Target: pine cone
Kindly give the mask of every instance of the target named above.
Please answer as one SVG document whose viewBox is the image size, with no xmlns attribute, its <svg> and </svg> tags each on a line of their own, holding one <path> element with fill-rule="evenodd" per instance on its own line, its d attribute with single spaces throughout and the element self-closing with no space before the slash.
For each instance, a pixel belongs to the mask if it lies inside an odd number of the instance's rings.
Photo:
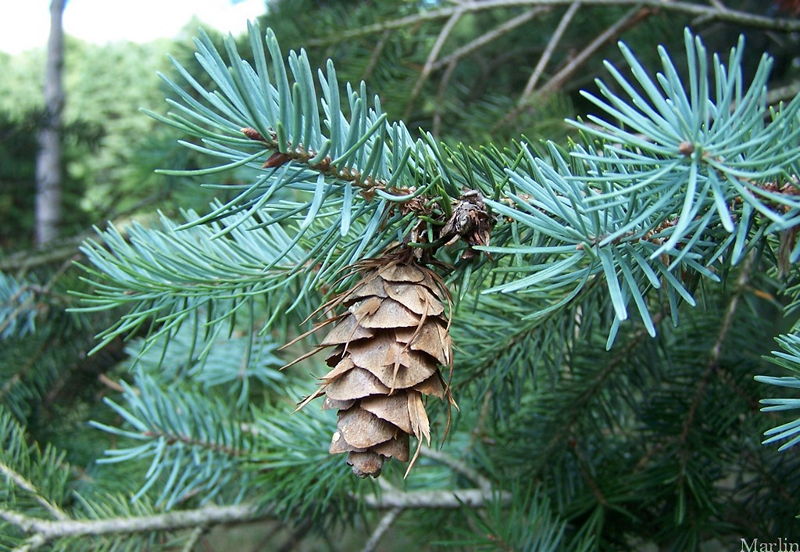
<svg viewBox="0 0 800 552">
<path fill-rule="evenodd" d="M 379 476 L 386 457 L 405 462 L 409 460 L 409 435 L 430 443 L 429 423 L 422 396 L 433 395 L 454 404 L 447 385 L 439 374 L 438 365 L 452 366 L 452 347 L 444 304 L 450 300 L 441 280 L 434 272 L 414 262 L 402 262 L 398 256 L 387 256 L 359 263 L 355 269 L 362 278 L 353 288 L 336 297 L 323 307 L 327 312 L 347 308 L 344 312 L 317 325 L 310 333 L 330 324 L 335 324 L 318 348 L 296 360 L 301 360 L 327 347 L 334 347 L 326 360 L 332 369 L 321 378 L 320 388 L 299 405 L 298 410 L 314 399 L 324 395 L 323 409 L 338 409 L 338 424 L 329 449 L 332 454 L 348 452 L 347 462 L 358 477 Z"/>
</svg>

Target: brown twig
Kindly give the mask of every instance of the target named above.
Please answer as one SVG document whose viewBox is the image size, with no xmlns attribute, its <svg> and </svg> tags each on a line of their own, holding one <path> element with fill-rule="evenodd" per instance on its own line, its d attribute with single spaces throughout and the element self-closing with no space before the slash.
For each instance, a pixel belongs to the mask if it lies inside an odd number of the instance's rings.
<svg viewBox="0 0 800 552">
<path fill-rule="evenodd" d="M 665 2 L 664 0 L 581 0 L 584 6 L 627 6 L 646 7 L 724 22 L 742 26 L 767 29 L 783 32 L 800 32 L 800 19 L 764 16 L 738 10 L 726 9 L 684 1 Z M 500 8 L 571 5 L 576 0 L 473 0 L 442 8 L 424 11 L 420 13 L 364 26 L 354 30 L 342 32 L 324 38 L 307 41 L 308 46 L 319 46 L 344 42 L 356 38 L 425 22 L 448 18 L 458 11 L 469 13 Z"/>
<path fill-rule="evenodd" d="M 624 31 L 654 13 L 653 10 L 644 8 L 635 8 L 629 11 L 597 37 L 588 45 L 565 66 L 560 70 L 543 85 L 540 90 L 542 92 L 551 92 L 560 87 L 567 78 L 571 75 L 588 59 L 599 49 L 610 41 L 616 38 Z"/>
<path fill-rule="evenodd" d="M 439 137 L 441 129 L 441 112 L 444 102 L 444 95 L 450 80 L 458 62 L 455 60 L 449 64 L 442 75 L 437 93 L 433 116 L 432 127 L 432 133 L 434 137 Z"/>
<path fill-rule="evenodd" d="M 373 49 L 367 64 L 361 76 L 361 80 L 366 80 L 370 77 L 385 46 L 391 33 L 391 32 L 387 30 L 382 35 Z"/>
<path fill-rule="evenodd" d="M 421 446 L 421 454 L 445 465 L 464 476 L 475 484 L 481 489 L 488 492 L 492 489 L 492 485 L 490 481 L 465 463 L 445 453 L 426 446 Z"/>
<path fill-rule="evenodd" d="M 608 506 L 608 501 L 605 497 L 595 477 L 592 476 L 589 468 L 590 464 L 584 453 L 580 449 L 576 443 L 573 443 L 572 449 L 578 461 L 579 470 L 590 491 L 600 505 L 604 506 Z"/>
<path fill-rule="evenodd" d="M 33 483 L 27 479 L 10 466 L 0 461 L 0 472 L 7 481 L 11 481 L 18 487 L 31 494 L 35 500 L 51 514 L 56 520 L 63 521 L 68 520 L 69 516 L 56 504 L 55 504 L 42 495 Z M 2 517 L 2 511 L 0 511 L 0 517 Z"/>
<path fill-rule="evenodd" d="M 556 28 L 551 36 L 530 77 L 526 84 L 518 102 L 519 106 L 525 103 L 533 92 L 538 81 L 543 71 L 550 59 L 557 45 L 571 20 L 581 5 L 581 1 L 575 1 L 569 7 L 563 15 Z"/>
<path fill-rule="evenodd" d="M 381 539 L 402 512 L 403 508 L 393 508 L 386 512 L 377 525 L 362 549 L 362 552 L 374 552 Z"/>
<path fill-rule="evenodd" d="M 547 7 L 536 7 L 508 20 L 493 28 L 453 52 L 449 55 L 441 58 L 433 64 L 432 72 L 445 67 L 437 92 L 432 125 L 432 133 L 435 137 L 439 136 L 441 128 L 441 109 L 444 104 L 444 95 L 453 73 L 459 62 L 483 46 L 495 40 L 532 19 L 539 14 L 549 10 Z"/>
<path fill-rule="evenodd" d="M 433 66 L 444 44 L 455 26 L 462 16 L 464 12 L 460 10 L 456 10 L 449 18 L 441 30 L 429 53 L 423 68 L 409 96 L 404 115 L 404 119 L 408 119 L 416 99 L 423 87 L 433 69 Z"/>
<path fill-rule="evenodd" d="M 524 112 L 533 108 L 534 104 L 530 101 L 532 97 L 549 94 L 555 91 L 593 55 L 608 42 L 619 36 L 624 31 L 653 13 L 651 9 L 641 8 L 634 8 L 629 11 L 597 37 L 575 56 L 534 93 L 533 89 L 526 97 L 524 101 L 520 100 L 517 106 L 498 122 L 494 125 L 493 130 L 502 127 L 515 119 Z"/>
<path fill-rule="evenodd" d="M 265 519 L 273 519 L 270 510 L 260 509 L 250 504 L 238 504 L 221 506 L 211 505 L 192 510 L 183 510 L 145 516 L 122 517 L 93 520 L 78 520 L 66 519 L 54 521 L 33 517 L 10 510 L 0 509 L 0 519 L 35 537 L 42 543 L 61 538 L 161 531 L 170 531 L 232 523 L 242 523 Z M 384 510 L 417 508 L 456 509 L 467 507 L 480 508 L 495 500 L 508 502 L 511 496 L 506 493 L 490 493 L 480 489 L 469 489 L 405 492 L 390 488 L 384 489 L 381 495 L 368 495 L 363 498 L 368 507 Z"/>
<path fill-rule="evenodd" d="M 454 51 L 450 54 L 437 60 L 433 65 L 432 70 L 435 71 L 460 60 L 487 44 L 536 17 L 536 16 L 551 9 L 547 7 L 536 7 L 528 10 L 517 16 L 511 18 L 474 39 L 468 43 Z"/>
</svg>

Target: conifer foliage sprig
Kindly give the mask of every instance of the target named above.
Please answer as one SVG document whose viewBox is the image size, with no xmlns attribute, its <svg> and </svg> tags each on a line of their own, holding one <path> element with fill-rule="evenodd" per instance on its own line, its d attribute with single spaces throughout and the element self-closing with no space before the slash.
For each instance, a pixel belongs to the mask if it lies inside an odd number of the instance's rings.
<svg viewBox="0 0 800 552">
<path fill-rule="evenodd" d="M 150 458 L 150 465 L 144 476 L 145 482 L 133 497 L 134 501 L 143 496 L 156 482 L 160 482 L 156 504 L 169 508 L 196 495 L 200 495 L 200 502 L 204 503 L 222 494 L 235 502 L 241 499 L 248 487 L 249 475 L 241 470 L 241 465 L 253 452 L 253 442 L 249 435 L 241 430 L 239 418 L 231 407 L 218 399 L 208 398 L 202 394 L 162 388 L 154 378 L 141 374 L 136 379 L 136 389 L 124 384 L 124 398 L 127 408 L 109 399 L 106 403 L 130 425 L 130 429 L 122 429 L 97 422 L 91 422 L 93 426 L 113 434 L 133 440 L 137 445 L 108 450 L 106 458 L 100 459 L 98 463 L 112 463 Z"/>
<path fill-rule="evenodd" d="M 176 96 L 170 116 L 153 115 L 200 140 L 184 145 L 224 160 L 222 165 L 187 173 L 202 177 L 238 167 L 252 171 L 253 180 L 234 198 L 180 224 L 165 220 L 165 232 L 132 229 L 130 242 L 113 229 L 85 247 L 98 292 L 85 296 L 92 310 L 132 304 L 133 310 L 102 336 L 105 341 L 152 323 L 152 336 L 171 336 L 192 316 L 204 317 L 194 328 L 208 330 L 251 308 L 255 299 L 267 298 L 264 327 L 336 285 L 344 268 L 385 250 L 392 241 L 429 250 L 455 265 L 448 279 L 462 285 L 456 296 L 480 301 L 482 294 L 514 294 L 514 309 L 525 322 L 526 336 L 542 321 L 568 313 L 575 329 L 586 314 L 578 306 L 601 304 L 610 348 L 622 323 L 634 309 L 647 333 L 654 336 L 659 318 L 669 309 L 677 323 L 680 302 L 693 305 L 696 276 L 715 280 L 768 234 L 791 229 L 798 221 L 795 187 L 800 150 L 791 147 L 800 133 L 800 100 L 769 111 L 764 92 L 770 64 L 764 60 L 747 88 L 741 72 L 742 44 L 733 49 L 727 62 L 708 57 L 700 41 L 686 31 L 687 79 L 662 50 L 662 72 L 652 77 L 624 45 L 620 45 L 633 79 L 609 65 L 616 90 L 599 82 L 600 96 L 587 96 L 604 114 L 574 125 L 583 133 L 580 141 L 561 146 L 523 141 L 507 149 L 448 147 L 426 134 L 414 140 L 402 123 L 388 123 L 377 99 L 369 103 L 364 85 L 339 87 L 332 62 L 314 78 L 304 53 L 289 55 L 287 68 L 273 35 L 267 31 L 268 64 L 259 29 L 250 27 L 253 64 L 244 61 L 230 39 L 225 44 L 226 62 L 207 37 L 198 40 L 198 59 L 215 84 L 209 91 L 179 66 L 188 89 L 168 81 Z M 476 229 L 447 233 L 465 200 L 477 194 L 492 213 L 491 240 L 447 247 Z M 487 255 L 459 255 L 468 246 Z M 532 342 L 520 334 L 521 352 Z M 485 304 L 496 310 L 502 301 L 495 298 Z"/>
<path fill-rule="evenodd" d="M 611 345 L 620 322 L 627 319 L 631 301 L 651 336 L 655 333 L 647 291 L 664 288 L 674 317 L 679 301 L 695 302 L 679 274 L 690 271 L 718 281 L 719 267 L 736 264 L 752 244 L 765 234 L 796 226 L 798 210 L 796 166 L 800 153 L 794 145 L 800 135 L 800 98 L 774 111 L 766 104 L 766 82 L 771 61 L 764 56 L 750 86 L 745 86 L 741 66 L 743 43 L 732 49 L 726 66 L 715 54 L 710 63 L 702 42 L 686 30 L 687 83 L 664 49 L 660 50 L 663 71 L 651 77 L 624 43 L 619 45 L 633 77 L 632 82 L 610 64 L 606 64 L 615 82 L 615 89 L 598 80 L 603 99 L 589 93 L 584 95 L 604 112 L 604 116 L 589 115 L 589 123 L 573 122 L 578 129 L 597 139 L 576 145 L 568 152 L 548 144 L 549 159 L 535 156 L 523 143 L 521 161 L 513 172 L 509 170 L 510 202 L 488 201 L 492 208 L 526 230 L 525 238 L 510 245 L 488 247 L 487 252 L 514 254 L 519 275 L 485 291 L 539 293 L 562 287 L 566 300 L 574 298 L 591 279 L 603 275 L 615 314 L 608 340 Z M 791 254 L 793 261 L 800 253 L 796 245 Z"/>
<path fill-rule="evenodd" d="M 34 331 L 37 312 L 34 292 L 30 285 L 0 272 L 0 339 L 23 336 Z"/>
<path fill-rule="evenodd" d="M 481 267 L 494 269 L 491 281 L 481 269 L 470 281 L 474 263 L 461 263 L 451 278 L 485 293 L 520 293 L 532 298 L 531 318 L 558 310 L 577 297 L 600 276 L 613 308 L 608 345 L 633 307 L 651 335 L 655 334 L 652 311 L 665 299 L 676 319 L 680 302 L 695 303 L 682 274 L 696 273 L 716 281 L 719 264 L 736 263 L 754 238 L 795 225 L 797 206 L 790 169 L 798 163 L 798 150 L 779 146 L 798 138 L 800 100 L 769 112 L 764 92 L 770 64 L 765 59 L 746 89 L 741 70 L 742 44 L 732 50 L 726 65 L 715 55 L 710 62 L 701 41 L 686 31 L 687 83 L 663 50 L 663 72 L 651 77 L 625 45 L 620 45 L 634 80 L 608 65 L 620 93 L 599 82 L 603 99 L 587 95 L 606 115 L 589 117 L 593 124 L 575 123 L 585 134 L 595 136 L 564 150 L 551 143 L 540 154 L 526 141 L 507 151 L 450 149 L 426 134 L 414 141 L 402 123 L 388 123 L 377 98 L 369 106 L 365 86 L 340 88 L 331 62 L 317 75 L 321 98 L 304 52 L 289 54 L 287 69 L 273 34 L 267 31 L 268 64 L 259 28 L 250 26 L 253 65 L 241 59 L 232 40 L 225 41 L 227 63 L 206 36 L 197 41 L 198 58 L 217 88 L 209 92 L 179 66 L 188 89 L 167 80 L 178 99 L 168 101 L 175 111 L 167 116 L 153 115 L 201 141 L 184 145 L 227 161 L 218 167 L 189 172 L 202 176 L 245 165 L 259 172 L 237 197 L 178 227 L 175 232 L 217 223 L 208 237 L 218 241 L 249 221 L 249 235 L 260 229 L 283 234 L 264 270 L 283 269 L 281 279 L 256 285 L 276 297 L 293 297 L 290 310 L 312 290 L 333 282 L 344 267 L 376 254 L 394 240 L 408 240 L 412 232 L 433 244 L 464 189 L 479 191 L 497 217 L 490 246 L 476 247 L 496 256 Z M 106 335 L 106 339 L 140 324 L 154 311 L 143 307 Z M 137 301 L 121 286 L 97 301 L 98 307 Z M 184 291 L 163 295 L 171 323 L 185 313 L 174 302 Z M 117 244 L 110 247 L 123 263 L 134 263 L 140 254 Z M 299 281 L 299 293 L 286 294 L 283 284 Z M 184 278 L 175 265 L 166 274 Z M 93 256 L 104 257 L 97 246 Z"/>
<path fill-rule="evenodd" d="M 97 351 L 118 336 L 130 334 L 152 320 L 158 321 L 147 332 L 151 345 L 164 336 L 173 337 L 184 323 L 191 322 L 195 337 L 197 357 L 202 359 L 216 336 L 225 328 L 231 329 L 237 316 L 256 324 L 255 302 L 265 302 L 269 313 L 281 312 L 297 301 L 297 296 L 269 293 L 276 289 L 293 287 L 297 279 L 293 271 L 304 258 L 304 250 L 295 244 L 290 253 L 281 253 L 292 241 L 283 228 L 277 225 L 260 231 L 252 231 L 257 225 L 240 214 L 233 214 L 220 220 L 180 230 L 177 223 L 161 216 L 161 228 L 132 224 L 124 235 L 112 226 L 100 233 L 101 242 L 87 240 L 81 248 L 92 266 L 85 269 L 96 285 L 91 293 L 78 294 L 84 301 L 83 311 L 105 310 L 121 306 L 132 307 L 115 324 L 100 334 Z M 197 213 L 189 212 L 184 215 L 188 225 L 199 218 Z M 231 229 L 223 236 L 213 238 L 223 228 Z"/>
</svg>

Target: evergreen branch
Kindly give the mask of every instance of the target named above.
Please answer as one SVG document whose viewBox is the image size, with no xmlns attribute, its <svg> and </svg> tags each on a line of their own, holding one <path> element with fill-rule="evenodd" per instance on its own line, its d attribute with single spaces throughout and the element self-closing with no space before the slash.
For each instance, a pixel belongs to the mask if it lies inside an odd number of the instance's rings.
<svg viewBox="0 0 800 552">
<path fill-rule="evenodd" d="M 736 284 L 724 313 L 717 335 L 710 351 L 705 369 L 696 387 L 683 422 L 681 431 L 677 439 L 678 447 L 679 474 L 676 483 L 679 490 L 688 482 L 687 468 L 692 452 L 688 444 L 688 440 L 699 406 L 706 397 L 706 390 L 713 375 L 719 371 L 722 348 L 733 326 L 734 318 L 742 296 L 746 289 L 752 270 L 755 265 L 756 255 L 754 250 L 747 257 L 736 280 Z"/>
<path fill-rule="evenodd" d="M 192 362 L 204 360 L 212 341 L 218 336 L 226 321 L 231 322 L 237 313 L 246 312 L 257 298 L 266 302 L 272 312 L 286 310 L 289 305 L 300 304 L 303 294 L 266 293 L 276 288 L 284 288 L 295 284 L 299 278 L 296 271 L 303 268 L 304 249 L 297 245 L 291 246 L 292 239 L 282 228 L 275 226 L 265 231 L 254 232 L 256 222 L 239 213 L 210 224 L 180 230 L 175 222 L 162 216 L 161 228 L 146 228 L 134 223 L 124 236 L 112 226 L 99 234 L 102 243 L 87 241 L 81 248 L 94 268 L 83 267 L 94 279 L 95 289 L 90 293 L 76 293 L 86 306 L 74 309 L 81 311 L 107 310 L 122 307 L 134 306 L 112 326 L 100 334 L 101 341 L 94 350 L 98 350 L 116 338 L 143 326 L 148 320 L 157 319 L 160 324 L 149 333 L 144 351 L 164 336 L 174 337 L 186 321 L 194 319 L 192 338 L 198 355 Z M 196 221 L 198 216 L 191 212 L 184 214 L 188 222 Z M 276 320 L 285 325 L 291 318 L 281 317 Z M 214 239 L 219 232 L 228 233 Z M 257 323 L 252 318 L 250 328 Z"/>
<path fill-rule="evenodd" d="M 572 447 L 572 448 L 577 460 L 579 471 L 590 491 L 598 503 L 604 507 L 608 507 L 609 503 L 596 479 L 592 474 L 590 467 L 592 465 L 576 441 Z"/>
<path fill-rule="evenodd" d="M 384 534 L 390 529 L 392 525 L 402 512 L 403 508 L 393 508 L 386 512 L 374 529 L 369 538 L 362 549 L 362 552 L 374 552 Z"/>
<path fill-rule="evenodd" d="M 140 434 L 148 438 L 152 438 L 164 441 L 167 446 L 173 445 L 179 443 L 193 448 L 197 448 L 219 453 L 232 457 L 243 457 L 251 452 L 240 448 L 236 448 L 228 445 L 216 443 L 208 440 L 205 440 L 186 435 L 160 431 L 145 431 Z"/>
<path fill-rule="evenodd" d="M 63 461 L 63 456 L 48 446 L 42 451 L 36 444 L 29 445 L 26 440 L 26 435 L 23 429 L 4 409 L 0 409 L 0 472 L 4 477 L 0 478 L 5 484 L 0 486 L 0 495 L 6 504 L 20 503 L 14 499 L 14 489 L 18 488 L 26 493 L 40 506 L 57 520 L 67 520 L 69 515 L 57 504 L 65 492 L 69 468 Z"/>
<path fill-rule="evenodd" d="M 559 419 L 558 429 L 544 446 L 540 448 L 540 461 L 536 462 L 535 474 L 545 466 L 547 461 L 559 446 L 571 437 L 574 427 L 580 420 L 587 410 L 588 403 L 597 396 L 599 390 L 603 388 L 606 382 L 630 357 L 632 353 L 649 334 L 645 329 L 638 329 L 627 341 L 593 376 L 592 380 L 588 382 L 581 382 L 581 393 L 569 402 L 569 407 L 566 413 L 566 419 Z M 656 314 L 653 319 L 656 324 L 661 323 L 662 315 Z"/>
<path fill-rule="evenodd" d="M 538 15 L 547 11 L 550 8 L 544 7 L 535 7 L 509 19 L 480 35 L 466 44 L 458 48 L 451 53 L 436 60 L 432 65 L 431 72 L 436 71 L 449 66 L 468 56 L 482 47 L 490 43 L 536 17 Z"/>
<path fill-rule="evenodd" d="M 388 492 L 384 491 L 379 495 L 366 495 L 362 498 L 367 506 L 378 509 L 409 509 L 422 508 L 445 509 L 458 509 L 463 507 L 480 508 L 499 499 L 500 503 L 508 503 L 511 499 L 511 495 L 505 492 L 497 493 L 488 492 L 482 489 L 459 489 L 457 490 L 417 491 L 399 492 Z"/>
<path fill-rule="evenodd" d="M 456 10 L 448 19 L 440 31 L 428 55 L 424 65 L 409 95 L 404 115 L 405 120 L 409 118 L 414 103 L 429 75 L 432 71 L 435 63 L 443 46 L 453 29 L 464 13 L 463 10 Z"/>
<path fill-rule="evenodd" d="M 4 462 L 0 461 L 0 474 L 4 475 L 6 479 L 11 481 L 20 488 L 33 496 L 33 498 L 49 512 L 52 516 L 58 520 L 66 520 L 70 518 L 60 507 L 43 496 L 33 483 L 21 475 L 10 466 Z"/>
<path fill-rule="evenodd" d="M 273 392 L 277 395 L 282 394 L 288 377 L 278 369 L 286 362 L 273 354 L 277 346 L 269 337 L 254 339 L 255 326 L 245 330 L 245 335 L 230 337 L 218 334 L 203 339 L 204 327 L 198 327 L 198 317 L 182 325 L 180 329 L 158 341 L 150 339 L 136 339 L 125 350 L 134 360 L 132 364 L 138 369 L 166 385 L 188 381 L 196 381 L 206 391 L 218 390 L 230 397 L 236 397 L 237 406 L 244 407 L 253 393 Z"/>
<path fill-rule="evenodd" d="M 459 2 L 456 6 L 433 9 L 416 14 L 360 27 L 356 29 L 339 33 L 334 36 L 306 41 L 309 46 L 321 46 L 349 41 L 356 38 L 389 30 L 394 30 L 428 21 L 433 21 L 450 17 L 457 11 L 476 12 L 500 8 L 571 5 L 575 0 L 475 0 L 466 2 Z M 665 10 L 739 25 L 785 32 L 795 32 L 800 30 L 800 20 L 784 18 L 776 18 L 758 15 L 743 11 L 696 4 L 682 1 L 644 0 L 582 0 L 583 6 L 634 6 Z"/>
<path fill-rule="evenodd" d="M 362 193 L 368 196 L 378 189 L 385 190 L 390 187 L 390 179 L 365 176 L 356 168 L 352 168 L 339 164 L 334 164 L 330 154 L 318 161 L 320 153 L 312 149 L 305 148 L 302 144 L 295 146 L 288 151 L 282 153 L 279 141 L 276 136 L 264 137 L 256 129 L 249 127 L 241 128 L 242 134 L 263 145 L 265 149 L 281 152 L 269 158 L 266 162 L 269 168 L 282 165 L 290 161 L 306 166 L 317 173 L 333 178 L 341 182 L 350 183 L 362 189 Z"/>
<path fill-rule="evenodd" d="M 465 463 L 441 451 L 433 449 L 427 446 L 421 445 L 421 454 L 439 462 L 447 466 L 453 470 L 463 475 L 478 486 L 481 489 L 488 492 L 492 487 L 492 483 L 486 478 Z"/>
<path fill-rule="evenodd" d="M 190 496 L 201 494 L 201 502 L 206 502 L 223 493 L 239 498 L 249 486 L 250 476 L 240 470 L 241 464 L 251 458 L 253 446 L 252 440 L 243 435 L 234 409 L 230 405 L 197 393 L 173 390 L 168 393 L 160 388 L 154 378 L 141 374 L 136 379 L 138 393 L 123 382 L 128 409 L 106 399 L 106 403 L 131 425 L 131 429 L 121 429 L 97 422 L 89 422 L 95 427 L 104 431 L 134 440 L 137 446 L 107 450 L 106 456 L 97 463 L 115 463 L 153 457 L 150 466 L 144 476 L 144 482 L 133 499 L 141 497 L 158 481 L 162 482 L 157 504 L 170 508 Z"/>
<path fill-rule="evenodd" d="M 35 305 L 37 294 L 38 286 L 18 281 L 10 277 L 0 273 L 0 339 L 8 339 L 12 337 L 18 337 L 34 331 L 34 324 L 38 310 Z"/>
<path fill-rule="evenodd" d="M 518 105 L 525 103 L 533 92 L 540 77 L 568 26 L 573 17 L 581 5 L 581 1 L 574 1 L 568 8 L 562 16 L 558 24 L 549 39 L 547 44 L 526 84 L 518 101 Z"/>
<path fill-rule="evenodd" d="M 221 506 L 215 505 L 207 505 L 194 510 L 185 510 L 146 516 L 138 516 L 91 520 L 76 520 L 54 521 L 40 519 L 4 509 L 0 509 L 0 518 L 18 527 L 27 533 L 34 533 L 40 535 L 47 541 L 65 537 L 96 536 L 123 533 L 133 533 L 187 529 L 199 526 L 250 522 L 270 517 L 269 513 L 247 504 Z"/>
<path fill-rule="evenodd" d="M 29 516 L 5 509 L 0 509 L 0 518 L 28 533 L 38 534 L 48 542 L 58 538 L 176 530 L 232 523 L 245 523 L 275 517 L 269 509 L 258 508 L 250 504 L 208 505 L 196 509 L 176 511 L 146 516 L 137 516 L 91 520 L 74 520 L 52 521 Z M 363 496 L 364 501 L 369 507 L 381 510 L 426 509 L 458 509 L 463 507 L 480 508 L 497 499 L 496 495 L 477 489 L 460 489 L 448 491 L 399 491 Z M 510 494 L 499 494 L 501 502 L 510 500 Z"/>
<path fill-rule="evenodd" d="M 616 21 L 597 36 L 585 47 L 575 55 L 570 57 L 569 62 L 547 81 L 537 92 L 541 93 L 552 92 L 558 89 L 563 83 L 601 48 L 611 41 L 615 39 L 623 32 L 653 14 L 652 10 L 641 8 L 632 8 Z"/>
<path fill-rule="evenodd" d="M 707 57 L 701 42 L 687 31 L 685 38 L 689 69 L 689 85 L 684 84 L 663 48 L 660 52 L 664 72 L 651 79 L 627 47 L 620 47 L 643 94 L 608 64 L 609 70 L 630 99 L 619 97 L 600 81 L 598 85 L 605 100 L 584 94 L 618 123 L 590 117 L 599 127 L 574 122 L 579 128 L 606 141 L 599 152 L 578 145 L 569 156 L 585 161 L 585 165 L 570 164 L 555 146 L 549 146 L 549 159 L 534 156 L 523 143 L 522 151 L 507 174 L 515 190 L 508 199 L 486 201 L 493 211 L 537 237 L 527 247 L 519 235 L 494 232 L 494 246 L 478 248 L 514 259 L 494 269 L 504 273 L 519 272 L 518 278 L 507 278 L 483 292 L 524 292 L 549 295 L 554 287 L 574 286 L 575 295 L 590 278 L 603 274 L 616 313 L 607 344 L 611 344 L 619 324 L 628 317 L 628 304 L 632 301 L 650 333 L 655 333 L 646 298 L 651 290 L 666 287 L 673 309 L 680 298 L 694 305 L 694 300 L 672 270 L 681 265 L 716 281 L 719 277 L 707 267 L 724 259 L 735 265 L 756 237 L 798 224 L 800 205 L 790 185 L 774 184 L 775 177 L 785 178 L 800 157 L 800 150 L 785 147 L 800 136 L 797 114 L 800 109 L 800 97 L 778 112 L 768 112 L 763 92 L 770 63 L 763 61 L 749 89 L 742 88 L 741 43 L 732 53 L 727 68 L 714 56 L 714 84 L 708 82 Z M 592 244 L 592 253 L 584 257 L 585 244 Z M 664 213 L 680 213 L 673 223 Z M 759 223 L 759 230 L 751 238 L 749 229 Z M 792 259 L 800 256 L 800 248 L 794 248 Z M 766 220 L 754 222 L 754 213 Z M 619 151 L 613 142 L 626 144 Z"/>
<path fill-rule="evenodd" d="M 0 390 L 0 403 L 5 404 L 7 400 L 14 390 L 16 386 L 20 384 L 25 376 L 36 366 L 41 357 L 45 352 L 48 346 L 47 340 L 42 340 L 37 346 L 35 350 L 27 357 L 25 362 L 18 369 L 14 371 L 13 375 L 5 380 Z"/>
<path fill-rule="evenodd" d="M 53 300 L 52 288 L 58 280 L 71 266 L 75 258 L 74 254 L 73 257 L 63 262 L 50 276 L 47 282 L 42 286 L 30 283 L 20 282 L 0 272 L 0 339 L 6 339 L 10 337 L 18 337 L 34 331 L 36 316 L 46 307 L 37 303 L 37 299 L 48 297 Z M 20 319 L 24 320 L 20 324 Z"/>
</svg>

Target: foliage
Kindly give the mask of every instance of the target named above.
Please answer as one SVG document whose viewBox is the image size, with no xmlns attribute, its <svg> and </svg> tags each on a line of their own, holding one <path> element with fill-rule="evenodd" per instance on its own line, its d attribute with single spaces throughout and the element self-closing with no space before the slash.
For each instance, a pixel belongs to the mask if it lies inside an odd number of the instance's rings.
<svg viewBox="0 0 800 552">
<path fill-rule="evenodd" d="M 709 55 L 701 35 L 687 29 L 679 41 L 662 18 L 636 29 L 640 37 L 657 29 L 671 37 L 662 49 L 623 41 L 593 86 L 572 72 L 556 97 L 542 91 L 515 102 L 529 75 L 504 69 L 528 57 L 513 48 L 534 22 L 552 27 L 567 19 L 568 7 L 530 15 L 530 6 L 437 16 L 448 4 L 335 2 L 278 3 L 266 18 L 274 30 L 253 26 L 241 40 L 199 34 L 196 57 L 179 55 L 162 77 L 170 111 L 148 110 L 150 117 L 179 133 L 187 156 L 159 171 L 160 178 L 198 181 L 216 198 L 138 222 L 110 224 L 84 243 L 69 297 L 43 272 L 8 274 L 0 282 L 10 355 L 57 340 L 50 363 L 74 334 L 97 333 L 92 359 L 111 353 L 96 369 L 86 364 L 78 386 L 92 399 L 76 401 L 65 423 L 82 428 L 68 437 L 46 427 L 59 413 L 44 396 L 61 375 L 45 361 L 30 374 L 15 361 L 3 362 L 3 379 L 20 388 L 3 400 L 0 428 L 8 447 L 0 459 L 4 546 L 192 549 L 208 525 L 257 519 L 289 532 L 289 541 L 357 534 L 375 526 L 372 545 L 392 523 L 393 547 L 526 550 L 702 549 L 714 541 L 737 547 L 742 537 L 795 536 L 798 420 L 786 422 L 782 411 L 799 408 L 800 399 L 770 396 L 800 387 L 800 347 L 796 322 L 800 151 L 800 100 L 770 104 L 772 58 L 755 56 L 741 40 L 725 55 Z M 409 478 L 391 461 L 379 481 L 357 480 L 327 448 L 336 417 L 328 410 L 291 411 L 326 368 L 312 358 L 282 373 L 277 367 L 314 347 L 306 336 L 282 352 L 277 347 L 307 330 L 305 319 L 331 295 L 353 284 L 344 268 L 398 246 L 412 249 L 443 276 L 453 297 L 452 330 L 457 355 L 451 383 L 461 409 L 451 415 L 441 405 L 428 405 L 441 448 L 425 449 Z M 604 18 L 577 18 L 555 55 L 562 69 L 569 64 L 567 49 L 588 34 L 640 12 L 590 7 Z M 448 227 L 476 196 L 491 215 L 491 241 Z M 457 61 L 443 86 L 447 64 L 421 73 L 482 34 L 512 21 L 516 25 Z M 549 124 L 544 113 L 530 115 L 530 106 L 543 98 L 572 117 L 548 142 L 534 137 Z M 50 521 L 88 520 L 84 534 L 50 536 L 14 514 Z M 339 35 L 308 38 L 307 28 L 327 29 L 349 17 L 353 27 Z M 58 443 L 66 455 L 28 443 L 21 421 L 34 441 Z M 291 45 L 309 42 L 311 48 L 283 55 L 277 38 Z M 494 134 L 489 126 L 511 112 L 514 124 Z M 102 522 L 123 517 L 121 532 L 101 532 Z M 131 528 L 141 521 L 170 520 L 156 530 Z M 509 56 L 482 71 L 479 65 L 505 49 Z M 417 22 L 387 31 L 385 25 L 404 18 Z M 545 50 L 549 38 L 541 33 L 530 48 Z M 525 127 L 533 138 L 503 140 Z M 790 376 L 760 375 L 771 368 L 789 370 Z M 42 308 L 17 308 L 32 296 Z M 46 411 L 37 422 L 32 410 L 40 401 Z M 322 60 L 328 46 L 342 61 Z M 781 350 L 770 354 L 775 336 Z"/>
<path fill-rule="evenodd" d="M 0 236 L 0 246 L 5 250 L 19 250 L 21 245 L 32 241 L 34 204 L 34 173 L 37 125 L 41 117 L 39 110 L 20 114 L 0 112 Z M 63 129 L 65 148 L 63 160 L 65 168 L 90 156 L 95 151 L 102 132 L 100 128 L 82 120 L 66 125 Z M 63 229 L 68 235 L 85 228 L 91 219 L 81 201 L 87 186 L 86 181 L 68 173 L 62 188 L 64 211 Z"/>
</svg>

